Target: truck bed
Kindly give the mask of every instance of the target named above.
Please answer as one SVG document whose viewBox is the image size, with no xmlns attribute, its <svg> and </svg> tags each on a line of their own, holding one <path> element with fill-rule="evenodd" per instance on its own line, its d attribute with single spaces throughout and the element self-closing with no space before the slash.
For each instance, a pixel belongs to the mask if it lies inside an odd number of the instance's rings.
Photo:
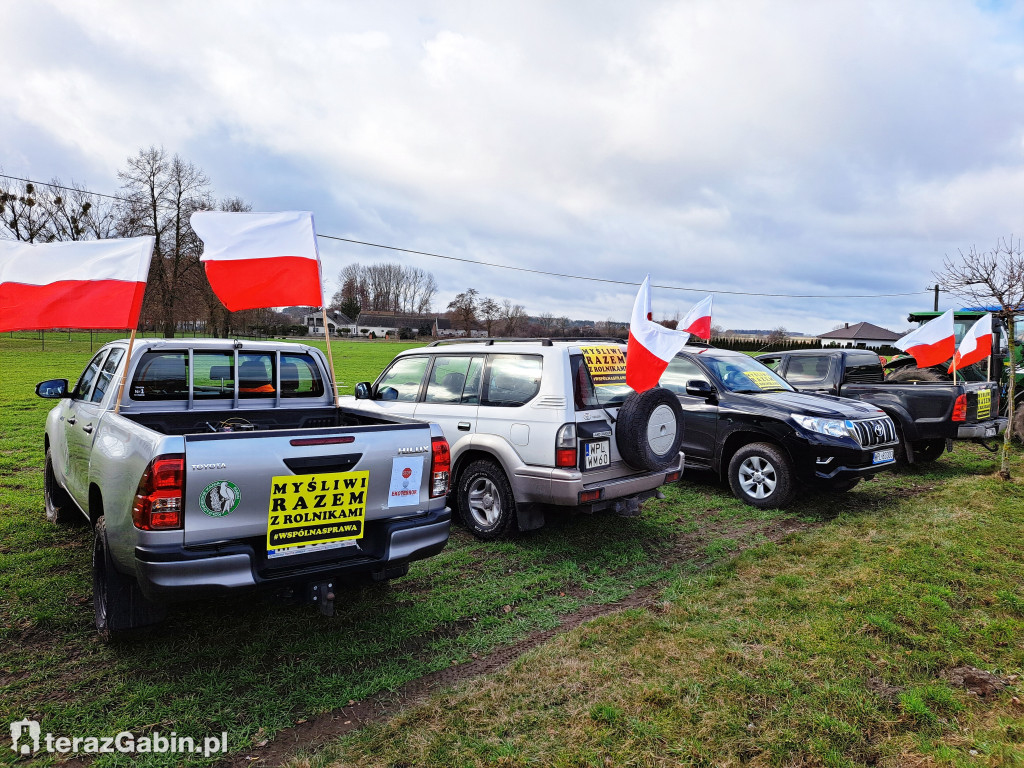
<svg viewBox="0 0 1024 768">
<path fill-rule="evenodd" d="M 366 426 L 408 421 L 398 417 L 385 420 L 358 411 L 330 406 L 322 407 L 255 410 L 224 410 L 128 413 L 122 411 L 122 416 L 142 426 L 164 435 L 186 435 L 227 432 L 266 431 L 309 428 Z"/>
</svg>

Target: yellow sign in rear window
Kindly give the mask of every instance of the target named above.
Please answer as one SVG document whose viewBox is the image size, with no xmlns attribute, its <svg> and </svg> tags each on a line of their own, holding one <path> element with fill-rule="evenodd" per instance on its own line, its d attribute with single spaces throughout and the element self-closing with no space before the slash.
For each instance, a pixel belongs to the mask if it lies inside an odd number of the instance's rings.
<svg viewBox="0 0 1024 768">
<path fill-rule="evenodd" d="M 267 535 L 268 553 L 293 547 L 358 539 L 364 535 L 366 496 L 368 490 L 369 470 L 352 472 L 328 473 L 305 476 L 276 476 L 272 477 Z"/>
<path fill-rule="evenodd" d="M 603 386 L 624 385 L 626 381 L 626 362 L 624 354 L 618 347 L 606 346 L 580 346 L 585 363 L 595 386 Z"/>
</svg>

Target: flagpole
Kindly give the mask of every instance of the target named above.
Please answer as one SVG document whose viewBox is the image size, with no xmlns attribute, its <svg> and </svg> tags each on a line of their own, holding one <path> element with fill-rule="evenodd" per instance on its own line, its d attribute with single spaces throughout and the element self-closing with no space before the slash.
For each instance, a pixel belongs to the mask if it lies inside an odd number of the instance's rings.
<svg viewBox="0 0 1024 768">
<path fill-rule="evenodd" d="M 332 381 L 332 385 L 334 392 L 335 406 L 340 408 L 340 399 L 339 392 L 333 360 L 331 341 L 329 333 L 329 329 L 326 311 L 326 307 L 321 307 L 323 321 L 324 325 L 325 337 L 327 348 L 327 353 L 330 369 Z"/>
<path fill-rule="evenodd" d="M 121 406 L 121 402 L 132 354 L 134 344 L 136 338 L 137 328 L 132 330 L 127 351 L 124 370 L 118 390 L 114 413 L 119 413 Z"/>
</svg>

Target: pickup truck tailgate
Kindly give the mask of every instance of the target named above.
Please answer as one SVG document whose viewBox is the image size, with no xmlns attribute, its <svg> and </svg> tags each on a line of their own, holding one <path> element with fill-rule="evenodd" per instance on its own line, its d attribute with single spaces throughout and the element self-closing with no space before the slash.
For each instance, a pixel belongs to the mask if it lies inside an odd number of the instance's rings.
<svg viewBox="0 0 1024 768">
<path fill-rule="evenodd" d="M 988 421 L 999 414 L 999 388 L 994 382 L 963 382 L 967 407 L 965 421 L 969 423 Z"/>
<path fill-rule="evenodd" d="M 200 434 L 185 437 L 185 545 L 197 545 L 255 537 L 266 540 L 270 550 L 281 554 L 294 547 L 359 540 L 365 531 L 365 523 L 380 519 L 406 516 L 424 511 L 428 505 L 431 462 L 431 433 L 429 424 L 398 425 Z"/>
</svg>

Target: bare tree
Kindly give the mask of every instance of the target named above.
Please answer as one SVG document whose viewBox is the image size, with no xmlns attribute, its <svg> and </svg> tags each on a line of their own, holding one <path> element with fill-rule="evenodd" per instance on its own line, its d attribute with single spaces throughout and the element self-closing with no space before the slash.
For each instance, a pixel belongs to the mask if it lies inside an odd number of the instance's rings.
<svg viewBox="0 0 1024 768">
<path fill-rule="evenodd" d="M 525 323 L 525 310 L 522 304 L 513 304 L 510 300 L 506 299 L 502 301 L 501 310 L 501 321 L 502 333 L 506 336 L 515 336 L 520 329 Z"/>
<path fill-rule="evenodd" d="M 153 316 L 157 317 L 166 338 L 174 335 L 177 319 L 176 313 L 183 286 L 200 271 L 199 258 L 201 243 L 189 224 L 191 212 L 212 208 L 212 199 L 208 190 L 209 180 L 199 168 L 176 155 L 170 158 L 164 148 L 150 147 L 129 158 L 126 167 L 117 173 L 124 191 L 125 205 L 120 227 L 123 236 L 153 235 L 156 239 L 146 295 Z"/>
<path fill-rule="evenodd" d="M 479 293 L 475 288 L 471 288 L 466 291 L 457 295 L 448 305 L 448 311 L 452 314 L 453 320 L 461 325 L 468 336 L 477 322 L 478 300 Z"/>
<path fill-rule="evenodd" d="M 1006 326 L 1008 355 L 1010 362 L 1008 377 L 1008 414 L 1010 426 L 1005 433 L 999 476 L 1005 480 L 1010 479 L 1009 452 L 1014 423 L 1015 411 L 1021 404 L 1016 402 L 1015 373 L 1016 361 L 1015 317 L 1024 314 L 1024 254 L 1019 237 L 1015 242 L 1012 234 L 1009 239 L 1001 238 L 991 250 L 982 252 L 973 245 L 965 254 L 961 249 L 957 258 L 945 257 L 942 271 L 933 274 L 947 291 L 976 306 L 984 306 L 995 302 L 1001 308 L 993 313 Z"/>
<path fill-rule="evenodd" d="M 711 327 L 711 338 L 717 338 L 725 335 L 726 329 L 720 325 L 714 323 Z"/>
<path fill-rule="evenodd" d="M 789 338 L 789 332 L 785 327 L 779 326 L 772 330 L 768 335 L 766 341 L 767 344 L 783 344 L 787 342 Z"/>
<path fill-rule="evenodd" d="M 492 328 L 494 324 L 501 316 L 501 307 L 493 298 L 485 297 L 479 302 L 478 312 L 483 321 L 488 338 L 492 335 Z"/>
</svg>

